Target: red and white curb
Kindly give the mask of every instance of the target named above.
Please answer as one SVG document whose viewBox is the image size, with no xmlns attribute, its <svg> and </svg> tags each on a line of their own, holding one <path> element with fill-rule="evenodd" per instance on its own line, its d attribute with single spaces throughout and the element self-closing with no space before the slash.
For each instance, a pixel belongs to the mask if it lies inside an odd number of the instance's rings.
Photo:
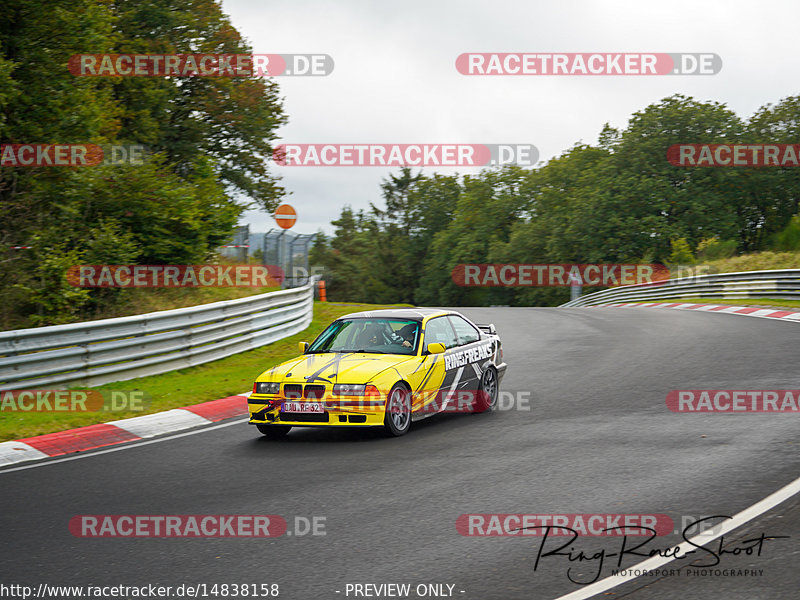
<svg viewBox="0 0 800 600">
<path fill-rule="evenodd" d="M 42 459 L 150 438 L 200 426 L 248 414 L 247 399 L 251 392 L 199 404 L 152 414 L 82 427 L 65 431 L 0 443 L 0 467 L 21 462 Z"/>
<path fill-rule="evenodd" d="M 787 320 L 791 321 L 800 322 L 800 311 L 780 310 L 773 308 L 763 308 L 708 304 L 684 303 L 654 302 L 656 303 L 619 303 L 598 305 L 591 308 L 607 308 L 614 307 L 637 308 L 661 308 L 694 310 L 708 312 L 716 312 L 763 318 Z"/>
</svg>

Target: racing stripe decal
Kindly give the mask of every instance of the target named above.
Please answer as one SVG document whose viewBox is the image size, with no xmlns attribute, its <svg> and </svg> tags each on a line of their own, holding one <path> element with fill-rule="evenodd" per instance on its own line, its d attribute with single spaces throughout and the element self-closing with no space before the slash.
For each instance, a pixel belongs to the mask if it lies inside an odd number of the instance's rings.
<svg viewBox="0 0 800 600">
<path fill-rule="evenodd" d="M 438 360 L 439 356 L 437 355 L 433 355 L 433 361 L 430 366 L 425 376 L 415 391 L 415 392 L 419 392 L 420 390 L 424 390 L 426 385 L 432 374 Z"/>
<path fill-rule="evenodd" d="M 421 369 L 424 364 L 425 361 L 423 359 L 412 372 L 412 374 L 417 372 L 420 368 Z M 436 357 L 434 354 L 434 362 L 435 364 L 435 359 Z"/>
<path fill-rule="evenodd" d="M 342 356 L 343 355 L 337 354 L 332 360 L 324 365 L 319 369 L 315 372 L 306 378 L 306 383 L 312 383 L 318 380 L 323 381 L 327 383 L 331 383 L 331 381 L 323 377 L 318 376 L 330 366 L 334 366 L 337 370 L 338 375 L 338 364 L 341 360 Z"/>
<path fill-rule="evenodd" d="M 441 387 L 442 389 L 448 386 L 452 383 L 456 376 L 459 370 L 454 370 L 452 369 L 448 371 L 445 371 L 445 375 L 442 382 Z"/>
<path fill-rule="evenodd" d="M 464 367 L 459 367 L 457 371 L 453 382 L 449 390 L 449 393 L 445 395 L 445 400 L 442 405 L 442 412 L 446 408 L 450 401 L 453 392 L 457 386 L 459 382 L 464 369 Z"/>
</svg>

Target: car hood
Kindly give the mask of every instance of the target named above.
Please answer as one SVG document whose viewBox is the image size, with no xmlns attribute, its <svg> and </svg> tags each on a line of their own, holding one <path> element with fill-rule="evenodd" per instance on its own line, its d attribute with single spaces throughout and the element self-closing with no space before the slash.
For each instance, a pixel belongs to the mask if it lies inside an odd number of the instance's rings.
<svg viewBox="0 0 800 600">
<path fill-rule="evenodd" d="M 354 353 L 324 353 L 322 354 L 307 354 L 280 364 L 264 372 L 258 377 L 259 381 L 310 383 L 346 383 L 355 384 L 368 383 L 384 370 L 415 359 L 415 356 L 386 354 Z"/>
</svg>

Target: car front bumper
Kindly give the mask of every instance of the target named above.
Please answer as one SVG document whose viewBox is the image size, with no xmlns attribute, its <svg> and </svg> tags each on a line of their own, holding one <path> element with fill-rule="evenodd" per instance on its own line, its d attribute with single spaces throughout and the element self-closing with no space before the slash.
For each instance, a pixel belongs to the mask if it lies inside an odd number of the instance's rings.
<svg viewBox="0 0 800 600">
<path fill-rule="evenodd" d="M 380 426 L 384 424 L 385 406 L 383 399 L 354 397 L 332 397 L 327 395 L 321 399 L 288 399 L 283 397 L 252 394 L 248 400 L 248 407 L 250 418 L 249 423 L 256 424 L 321 427 L 331 426 L 348 427 Z M 324 412 L 319 413 L 299 412 L 285 412 L 284 402 L 313 402 L 323 405 Z"/>
</svg>

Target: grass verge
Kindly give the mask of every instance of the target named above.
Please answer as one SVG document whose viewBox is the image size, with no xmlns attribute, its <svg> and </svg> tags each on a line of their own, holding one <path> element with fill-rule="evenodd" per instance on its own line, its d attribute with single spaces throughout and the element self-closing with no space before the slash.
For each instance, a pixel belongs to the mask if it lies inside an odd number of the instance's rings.
<svg viewBox="0 0 800 600">
<path fill-rule="evenodd" d="M 706 261 L 698 260 L 694 266 L 689 267 L 683 275 L 690 276 L 697 267 L 702 267 L 702 273 L 711 274 L 783 269 L 795 269 L 800 268 L 800 252 L 785 252 L 763 251 L 720 259 Z M 673 276 L 681 276 L 679 272 Z"/>
<path fill-rule="evenodd" d="M 122 288 L 111 290 L 115 295 L 114 301 L 101 302 L 101 308 L 89 314 L 84 314 L 83 318 L 92 320 L 122 317 L 212 303 L 220 301 L 231 300 L 280 290 L 280 287 L 245 288 L 241 287 L 198 287 L 196 288 Z"/>
<path fill-rule="evenodd" d="M 297 346 L 298 341 L 311 341 L 332 321 L 345 314 L 358 311 L 409 305 L 373 305 L 350 303 L 336 303 L 314 302 L 314 319 L 307 329 L 298 334 L 263 347 L 199 366 L 153 376 L 118 382 L 92 388 L 98 390 L 142 390 L 152 399 L 146 411 L 113 413 L 103 412 L 37 413 L 31 412 L 0 412 L 0 441 L 12 440 L 162 411 L 231 396 L 252 389 L 253 382 L 260 373 L 270 367 L 298 355 Z"/>
</svg>

